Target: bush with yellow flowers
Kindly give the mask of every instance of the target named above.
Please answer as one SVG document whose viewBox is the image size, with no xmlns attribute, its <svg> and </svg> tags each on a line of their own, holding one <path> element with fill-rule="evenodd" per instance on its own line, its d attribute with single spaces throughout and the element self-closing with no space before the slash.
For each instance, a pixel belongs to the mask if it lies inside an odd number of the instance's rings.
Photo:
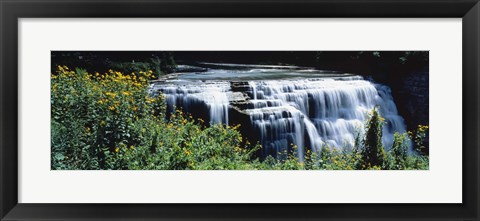
<svg viewBox="0 0 480 221">
<path fill-rule="evenodd" d="M 81 69 L 71 70 L 67 67 L 59 66 L 57 72 L 51 75 L 51 115 L 52 137 L 51 141 L 52 155 L 52 169 L 206 169 L 246 169 L 253 168 L 249 162 L 256 147 L 245 148 L 237 126 L 233 127 L 222 125 L 203 126 L 190 116 L 178 110 L 167 118 L 165 114 L 165 105 L 163 96 L 150 97 L 148 91 L 148 80 L 152 78 L 152 72 L 143 72 L 128 74 L 112 71 L 102 74 L 97 73 L 91 74 Z"/>
</svg>

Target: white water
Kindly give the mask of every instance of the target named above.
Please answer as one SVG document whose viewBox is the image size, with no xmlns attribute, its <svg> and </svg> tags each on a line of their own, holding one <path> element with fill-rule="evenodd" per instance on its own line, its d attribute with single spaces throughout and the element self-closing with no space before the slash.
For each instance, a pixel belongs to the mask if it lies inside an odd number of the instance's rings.
<svg viewBox="0 0 480 221">
<path fill-rule="evenodd" d="M 168 110 L 171 111 L 175 108 L 181 108 L 185 111 L 193 114 L 200 105 L 205 105 L 208 110 L 211 123 L 219 123 L 228 124 L 228 111 L 229 101 L 227 96 L 230 90 L 230 84 L 227 82 L 217 82 L 213 83 L 208 83 L 188 85 L 180 85 L 176 84 L 166 85 L 160 89 L 166 95 L 166 99 Z"/>
<path fill-rule="evenodd" d="M 340 148 L 353 146 L 356 134 L 364 132 L 364 124 L 368 117 L 368 113 L 377 105 L 380 109 L 381 115 L 385 118 L 384 135 L 384 142 L 387 147 L 391 146 L 394 132 L 404 132 L 405 128 L 403 120 L 398 114 L 388 87 L 381 85 L 376 85 L 359 77 L 346 79 L 313 79 L 291 80 L 263 81 L 251 83 L 252 91 L 259 98 L 256 102 L 253 113 L 268 113 L 265 115 L 251 114 L 251 121 L 259 128 L 272 128 L 272 131 L 260 130 L 263 144 L 276 150 L 283 150 L 286 142 L 293 139 L 293 143 L 297 145 L 300 151 L 306 146 L 310 147 L 314 151 L 318 151 L 324 145 Z M 279 117 L 285 111 L 291 113 L 287 116 Z M 308 143 L 304 142 L 306 136 Z M 292 133 L 296 136 L 288 136 Z M 269 105 L 264 104 L 269 101 Z M 302 128 L 294 127 L 301 126 Z"/>
<path fill-rule="evenodd" d="M 405 132 L 405 126 L 403 118 L 399 116 L 389 88 L 383 85 L 373 84 L 359 76 L 315 78 L 301 78 L 268 80 L 244 80 L 248 91 L 238 92 L 233 92 L 230 82 L 224 80 L 218 81 L 195 81 L 191 80 L 158 84 L 154 86 L 166 95 L 167 104 L 170 110 L 175 106 L 193 114 L 200 112 L 206 112 L 211 123 L 218 123 L 229 124 L 233 119 L 229 119 L 232 97 L 237 97 L 238 93 L 242 93 L 250 105 L 242 111 L 248 115 L 252 124 L 251 133 L 258 134 L 263 148 L 263 155 L 273 155 L 277 157 L 279 153 L 289 150 L 295 145 L 298 149 L 298 156 L 301 160 L 306 147 L 310 148 L 314 151 L 319 151 L 323 145 L 339 148 L 352 147 L 357 133 L 363 133 L 368 114 L 377 105 L 385 122 L 383 133 L 384 143 L 387 148 L 391 146 L 394 132 Z"/>
</svg>

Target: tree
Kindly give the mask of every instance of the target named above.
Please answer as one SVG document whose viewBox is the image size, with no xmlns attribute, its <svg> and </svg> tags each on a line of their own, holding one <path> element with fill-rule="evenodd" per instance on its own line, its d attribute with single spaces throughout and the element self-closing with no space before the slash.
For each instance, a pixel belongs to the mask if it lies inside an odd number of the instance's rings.
<svg viewBox="0 0 480 221">
<path fill-rule="evenodd" d="M 377 168 L 379 169 L 383 167 L 384 160 L 385 158 L 385 154 L 382 141 L 382 137 L 383 119 L 379 114 L 377 108 L 374 108 L 371 113 L 370 117 L 367 121 L 367 125 L 365 137 L 363 141 L 363 149 L 361 153 L 362 157 L 361 160 L 360 169 L 364 169 Z"/>
<path fill-rule="evenodd" d="M 395 169 L 399 170 L 406 169 L 407 155 L 408 143 L 407 136 L 405 133 L 401 134 L 397 132 L 397 133 L 394 134 L 394 140 L 391 151 L 393 163 L 393 168 L 389 168 L 391 169 Z"/>
</svg>

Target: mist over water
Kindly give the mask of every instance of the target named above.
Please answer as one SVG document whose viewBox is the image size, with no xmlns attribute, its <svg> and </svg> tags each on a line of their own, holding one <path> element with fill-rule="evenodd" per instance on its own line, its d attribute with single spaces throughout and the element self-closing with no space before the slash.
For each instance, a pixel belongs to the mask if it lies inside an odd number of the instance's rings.
<svg viewBox="0 0 480 221">
<path fill-rule="evenodd" d="M 344 73 L 322 71 L 291 66 L 234 65 L 230 64 L 206 64 L 214 67 L 202 72 L 182 73 L 173 78 L 163 80 L 152 85 L 151 91 L 163 93 L 166 97 L 168 111 L 173 111 L 175 107 L 179 107 L 197 117 L 202 117 L 206 121 L 212 123 L 232 124 L 239 121 L 239 116 L 244 116 L 249 121 L 249 125 L 242 125 L 249 135 L 254 134 L 263 147 L 262 156 L 272 155 L 278 157 L 278 153 L 298 147 L 298 158 L 302 159 L 306 147 L 318 152 L 324 145 L 337 148 L 352 148 L 356 134 L 364 132 L 364 124 L 368 118 L 368 114 L 374 107 L 378 107 L 382 116 L 385 120 L 383 131 L 383 140 L 386 148 L 390 148 L 393 141 L 393 133 L 398 132 L 405 132 L 405 124 L 403 118 L 397 114 L 397 109 L 388 86 L 373 83 L 364 79 L 360 76 Z"/>
</svg>

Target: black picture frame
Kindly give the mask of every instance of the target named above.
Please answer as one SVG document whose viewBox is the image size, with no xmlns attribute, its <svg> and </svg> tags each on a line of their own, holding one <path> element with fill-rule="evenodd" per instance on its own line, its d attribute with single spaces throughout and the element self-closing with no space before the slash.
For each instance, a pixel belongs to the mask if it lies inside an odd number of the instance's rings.
<svg viewBox="0 0 480 221">
<path fill-rule="evenodd" d="M 299 0 L 240 0 L 120 0 L 116 1 L 102 0 L 0 0 L 1 27 L 0 92 L 1 113 L 0 118 L 0 172 L 0 220 L 193 220 L 387 220 L 479 220 L 479 129 L 479 101 L 480 5 L 477 0 Z M 463 64 L 462 88 L 463 98 L 463 203 L 459 204 L 26 204 L 18 203 L 18 91 L 18 18 L 48 18 L 63 18 L 86 17 L 92 18 L 119 17 L 210 17 L 218 18 L 235 17 L 336 17 L 361 17 L 384 18 L 390 17 L 423 18 L 427 17 L 436 18 L 453 17 L 462 18 Z"/>
</svg>

